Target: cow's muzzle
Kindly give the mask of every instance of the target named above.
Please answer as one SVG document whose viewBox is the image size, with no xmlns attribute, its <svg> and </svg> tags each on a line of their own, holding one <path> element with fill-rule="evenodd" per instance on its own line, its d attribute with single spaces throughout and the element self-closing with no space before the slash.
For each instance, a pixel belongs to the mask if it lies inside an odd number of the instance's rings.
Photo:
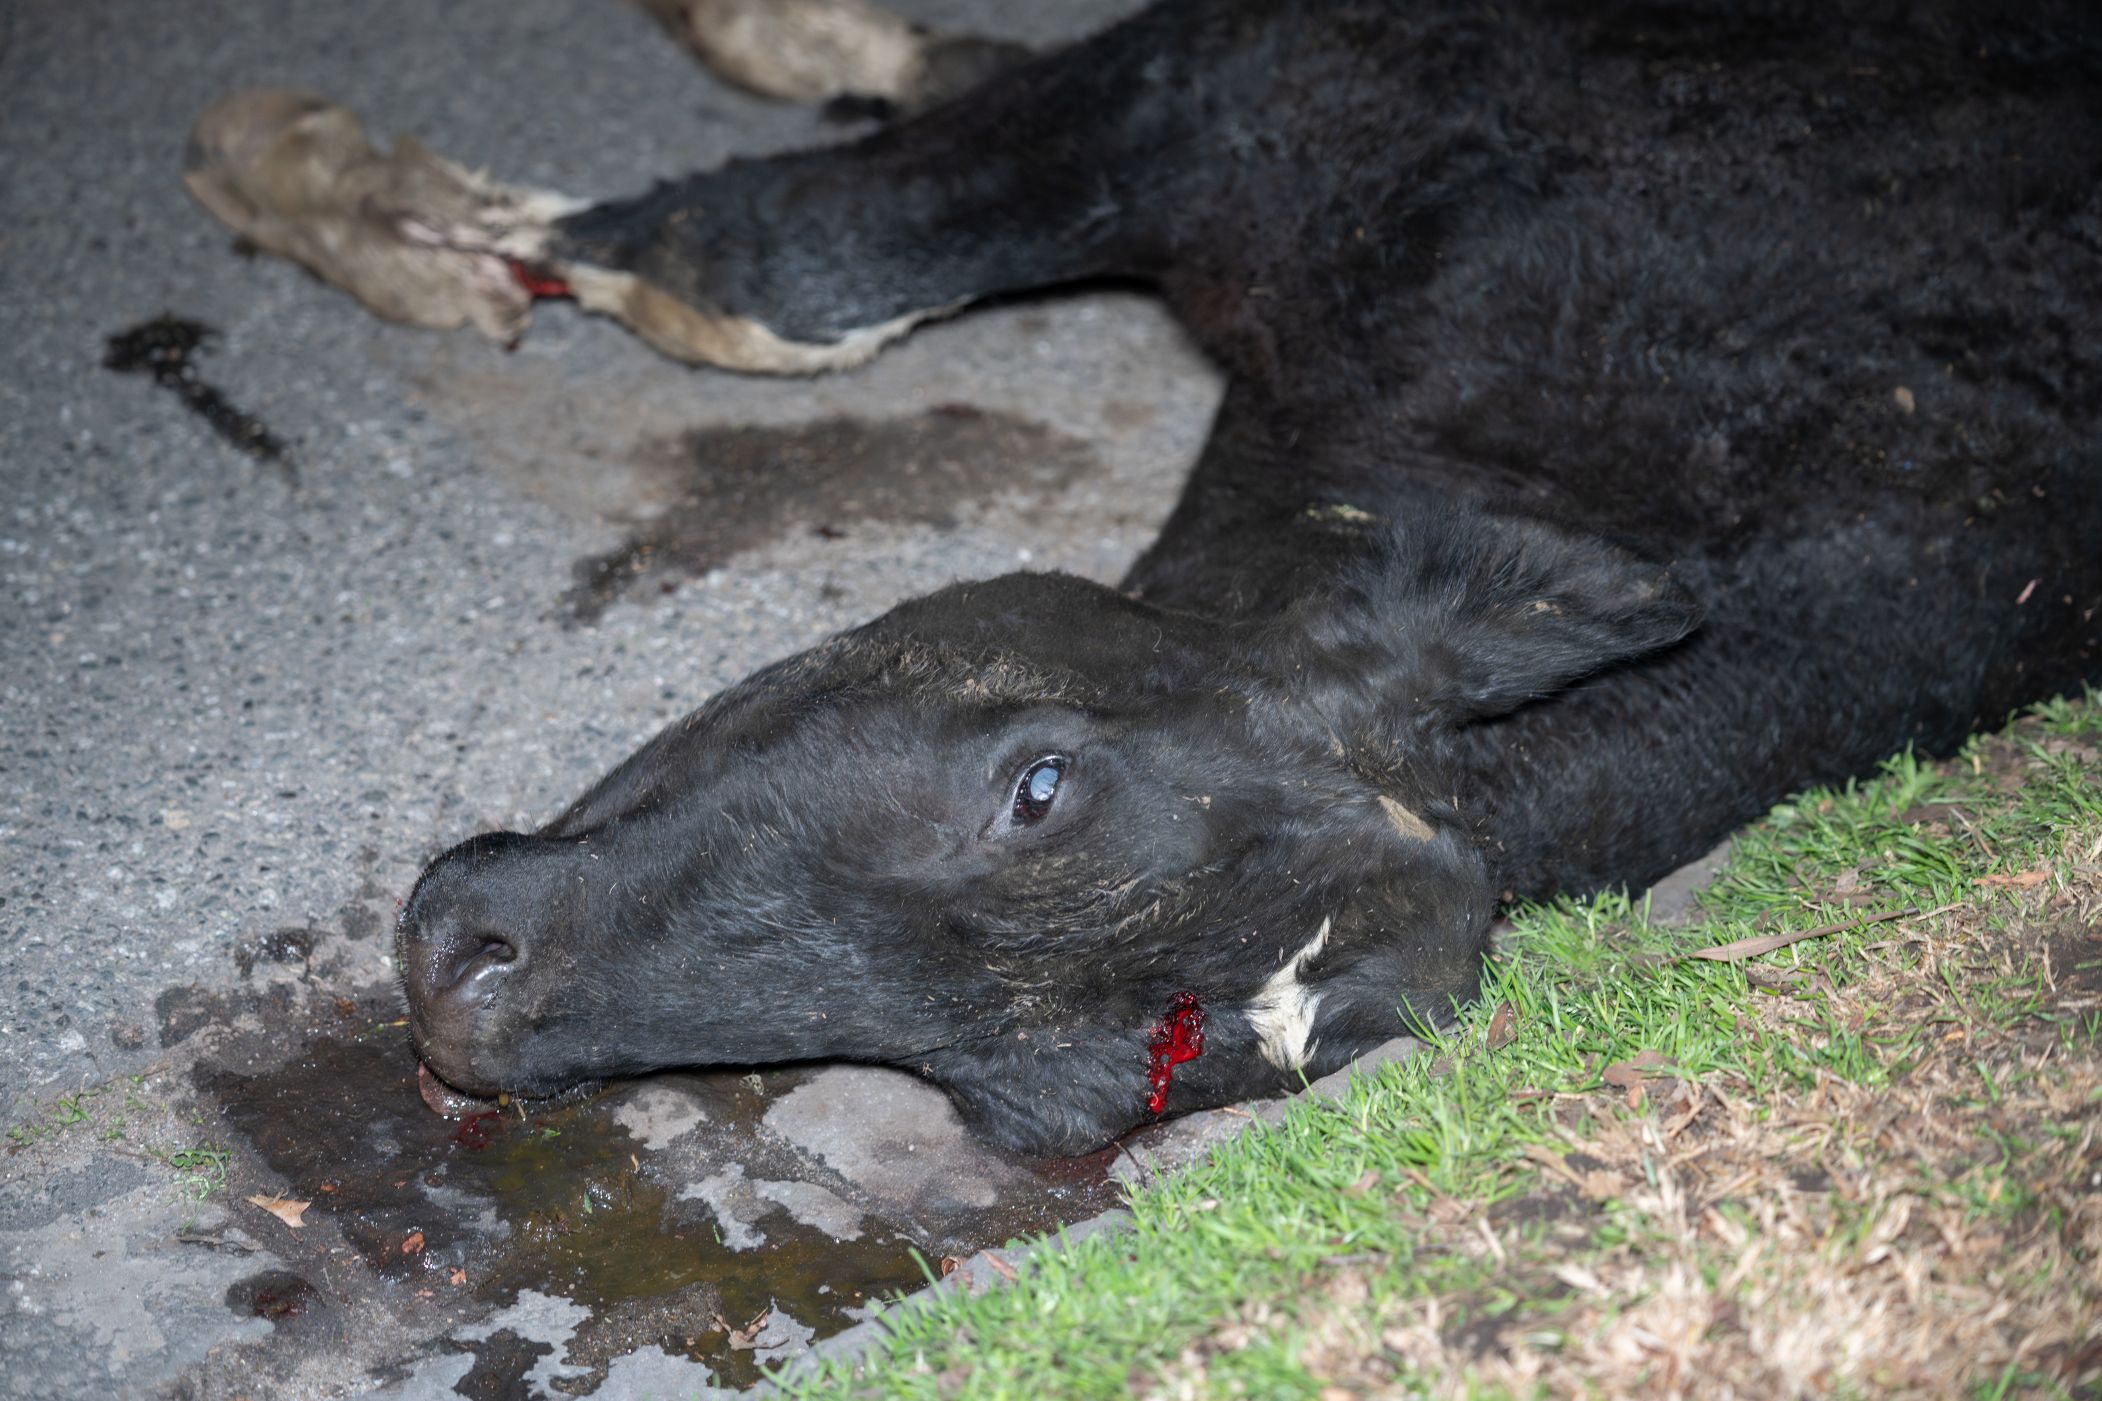
<svg viewBox="0 0 2102 1401">
<path fill-rule="evenodd" d="M 401 913 L 397 948 L 415 1044 L 429 1067 L 452 1086 L 477 1095 L 511 1088 L 489 1054 L 533 964 L 546 918 L 538 898 L 546 884 L 537 840 L 510 832 L 476 836 L 445 854 L 426 870 Z"/>
</svg>

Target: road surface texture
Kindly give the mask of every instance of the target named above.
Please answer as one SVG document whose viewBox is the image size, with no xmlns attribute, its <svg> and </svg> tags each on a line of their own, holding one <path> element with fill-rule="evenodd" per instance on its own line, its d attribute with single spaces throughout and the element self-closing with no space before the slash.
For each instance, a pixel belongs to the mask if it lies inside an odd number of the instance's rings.
<svg viewBox="0 0 2102 1401">
<path fill-rule="evenodd" d="M 1026 1232 L 1113 1208 L 1121 1184 L 1247 1120 L 1203 1115 L 1090 1159 L 1056 1165 L 1001 1158 L 970 1143 L 939 1094 L 903 1076 L 852 1066 L 660 1077 L 582 1102 L 448 1122 L 421 1107 L 390 968 L 391 918 L 423 861 L 476 830 L 539 824 L 660 726 L 756 667 L 943 583 L 1032 565 L 1115 579 L 1165 513 L 1216 404 L 1218 381 L 1155 302 L 1113 289 L 1010 302 L 923 329 L 863 371 L 816 379 L 755 379 L 673 365 L 612 325 L 545 303 L 520 348 L 386 325 L 286 261 L 245 255 L 180 184 L 186 130 L 210 100 L 252 84 L 309 86 L 355 108 L 379 139 L 412 132 L 469 167 L 586 196 L 615 196 L 726 158 L 842 139 L 852 131 L 714 82 L 638 8 L 615 0 L 283 1 L 18 0 L 0 11 L 0 1111 L 0 1396 L 683 1395 L 748 1384 L 939 1265 Z M 900 7 L 926 22 L 1048 45 L 1110 23 L 1129 0 L 915 0 Z M 187 378 L 110 368 L 180 352 Z"/>
</svg>

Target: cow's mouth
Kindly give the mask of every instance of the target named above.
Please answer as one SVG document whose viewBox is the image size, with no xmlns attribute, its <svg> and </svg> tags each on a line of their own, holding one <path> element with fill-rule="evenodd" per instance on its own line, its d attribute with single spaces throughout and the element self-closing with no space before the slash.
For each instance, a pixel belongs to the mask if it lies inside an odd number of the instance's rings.
<svg viewBox="0 0 2102 1401">
<path fill-rule="evenodd" d="M 460 1119 L 497 1107 L 498 1100 L 470 1095 L 456 1088 L 431 1070 L 427 1062 L 419 1060 L 417 1078 L 419 1092 L 426 1106 L 442 1117 Z"/>
</svg>

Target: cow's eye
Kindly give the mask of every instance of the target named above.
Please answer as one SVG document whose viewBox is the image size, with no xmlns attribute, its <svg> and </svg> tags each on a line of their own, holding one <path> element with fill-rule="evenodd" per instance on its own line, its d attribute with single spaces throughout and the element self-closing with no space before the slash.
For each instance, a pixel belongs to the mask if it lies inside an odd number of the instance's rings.
<svg viewBox="0 0 2102 1401">
<path fill-rule="evenodd" d="M 1012 820 L 1017 826 L 1036 822 L 1047 814 L 1055 798 L 1067 760 L 1061 756 L 1047 756 L 1032 763 L 1022 774 L 1016 786 L 1012 808 Z"/>
</svg>

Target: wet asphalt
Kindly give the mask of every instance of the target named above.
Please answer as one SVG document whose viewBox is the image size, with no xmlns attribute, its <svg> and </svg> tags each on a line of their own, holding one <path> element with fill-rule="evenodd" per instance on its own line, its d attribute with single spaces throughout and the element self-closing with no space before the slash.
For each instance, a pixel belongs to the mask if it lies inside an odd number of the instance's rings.
<svg viewBox="0 0 2102 1401">
<path fill-rule="evenodd" d="M 402 1089 L 388 937 L 395 903 L 428 857 L 477 830 L 538 824 L 662 724 L 755 667 L 935 586 L 1027 565 L 1115 578 L 1164 514 L 1216 403 L 1217 381 L 1158 305 L 1131 291 L 1023 299 L 924 329 L 862 372 L 808 381 L 745 378 L 670 364 L 613 326 L 546 304 L 519 349 L 386 325 L 287 262 L 246 256 L 179 183 L 187 125 L 212 98 L 257 83 L 310 86 L 357 109 L 377 136 L 414 133 L 466 165 L 587 196 L 614 196 L 725 158 L 842 139 L 845 129 L 717 84 L 637 8 L 609 0 L 235 4 L 22 0 L 0 9 L 0 1124 L 0 1396 L 449 1394 L 456 1385 L 633 1393 L 736 1380 L 860 1315 L 853 1301 L 814 1303 L 825 1269 L 802 1262 L 801 1303 L 770 1307 L 767 1268 L 736 1251 L 851 1248 L 862 1276 L 888 1279 L 912 1250 L 963 1252 L 1029 1222 L 1095 1211 L 1109 1164 L 1055 1182 L 981 1155 L 916 1087 L 844 1069 L 781 1072 L 769 1083 L 689 1077 L 502 1125 L 482 1148 L 366 1105 Z M 606 585 L 602 566 L 678 534 L 710 462 L 754 446 L 813 462 L 808 490 L 761 492 L 728 532 Z M 580 1231 L 614 1253 L 639 1249 L 599 1212 L 645 1235 L 705 1234 L 725 1265 L 664 1281 L 563 1291 Z M 1112 20 L 1126 0 L 926 3 L 899 6 L 925 21 L 1049 44 Z M 933 434 L 938 449 L 986 459 L 1034 444 L 1043 461 L 1011 479 L 974 467 L 935 511 L 894 480 Z M 506 1207 L 567 1134 L 597 1146 L 546 1207 Z M 961 1184 L 941 1203 L 898 1186 L 897 1159 L 923 1150 L 954 1155 L 906 1180 Z M 252 1194 L 317 1202 L 297 1230 L 244 1199 Z M 823 464 L 851 451 L 868 470 L 863 492 Z M 511 1178 L 466 1154 L 510 1154 Z M 153 367 L 173 336 L 183 364 Z"/>
</svg>

